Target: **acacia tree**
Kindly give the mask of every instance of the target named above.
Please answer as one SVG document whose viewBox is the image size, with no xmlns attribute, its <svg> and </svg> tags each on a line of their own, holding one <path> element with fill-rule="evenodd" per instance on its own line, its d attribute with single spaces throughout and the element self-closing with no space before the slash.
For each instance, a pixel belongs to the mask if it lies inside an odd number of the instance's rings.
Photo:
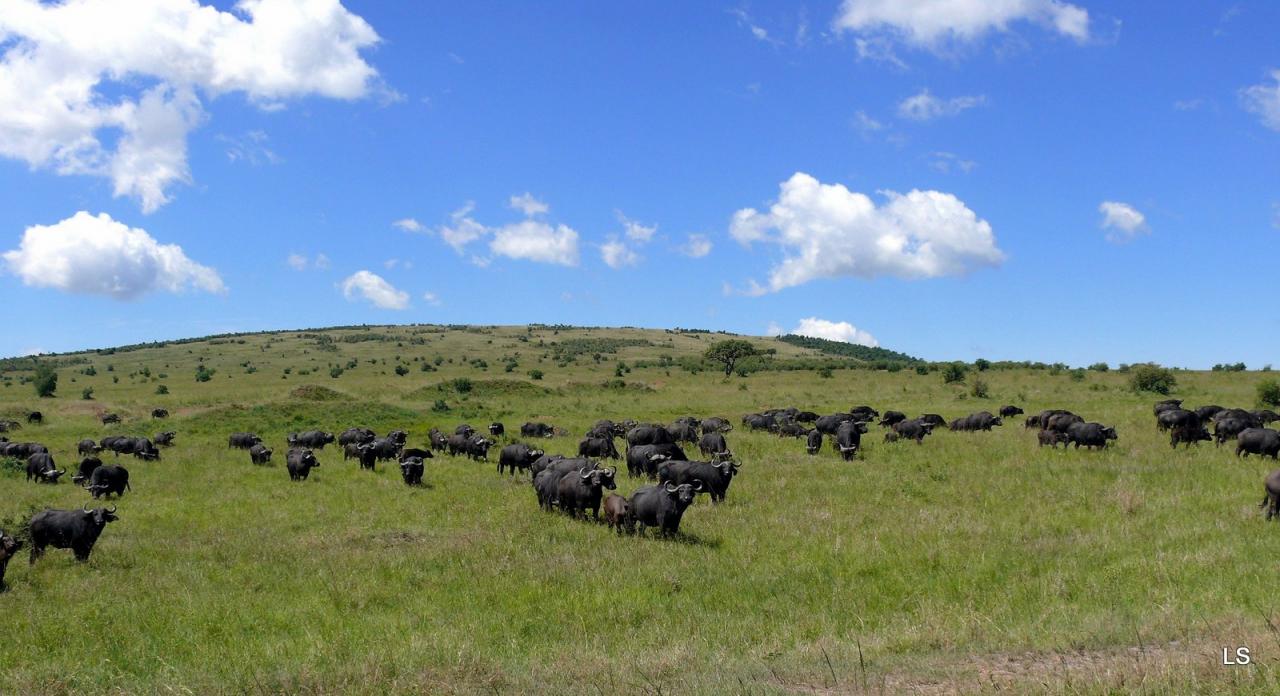
<svg viewBox="0 0 1280 696">
<path fill-rule="evenodd" d="M 723 366 L 726 377 L 731 375 L 738 360 L 759 354 L 749 341 L 738 339 L 715 342 L 704 352 L 704 358 L 712 362 L 718 363 Z"/>
</svg>

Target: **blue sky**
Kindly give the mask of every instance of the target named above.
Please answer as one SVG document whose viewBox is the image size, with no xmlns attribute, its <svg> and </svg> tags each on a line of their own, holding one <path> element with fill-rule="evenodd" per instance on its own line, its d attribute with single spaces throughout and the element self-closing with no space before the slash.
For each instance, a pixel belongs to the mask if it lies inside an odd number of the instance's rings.
<svg viewBox="0 0 1280 696">
<path fill-rule="evenodd" d="M 1280 206 L 1280 5 L 1265 2 L 1105 3 L 1088 1 L 856 0 L 816 3 L 414 3 L 271 0 L 201 7 L 193 0 L 139 0 L 128 17 L 103 0 L 0 1 L 0 284 L 9 330 L 0 333 L 0 356 L 228 332 L 363 323 L 555 323 L 712 328 L 751 334 L 796 330 L 892 348 L 931 359 L 1029 359 L 1079 364 L 1149 360 L 1195 368 L 1242 360 L 1254 367 L 1276 361 L 1280 316 L 1275 307 Z"/>
</svg>

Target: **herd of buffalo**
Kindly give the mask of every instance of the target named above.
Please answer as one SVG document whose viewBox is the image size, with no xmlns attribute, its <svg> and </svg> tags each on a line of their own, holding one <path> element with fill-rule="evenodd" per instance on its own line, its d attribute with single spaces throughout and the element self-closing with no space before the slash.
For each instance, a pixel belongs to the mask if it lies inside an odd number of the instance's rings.
<svg viewBox="0 0 1280 696">
<path fill-rule="evenodd" d="M 528 475 L 540 508 L 600 521 L 602 508 L 604 521 L 619 534 L 643 532 L 651 527 L 664 536 L 677 535 L 683 515 L 699 493 L 707 493 L 714 504 L 724 501 L 740 466 L 724 435 L 734 428 L 724 417 L 685 417 L 668 424 L 599 420 L 581 437 L 576 454 L 551 454 L 526 442 L 508 441 L 503 423 L 490 423 L 486 435 L 463 423 L 447 434 L 433 427 L 427 435 L 428 449 L 408 448 L 409 433 L 397 429 L 381 437 L 368 428 L 353 427 L 336 434 L 317 430 L 288 434 L 285 462 L 291 481 L 305 481 L 320 463 L 315 453 L 334 443 L 362 469 L 374 470 L 379 462 L 396 461 L 406 485 L 421 485 L 427 460 L 439 453 L 487 462 L 491 448 L 506 440 L 497 457 L 497 473 Z M 873 423 L 885 429 L 885 443 L 911 440 L 920 445 L 937 427 L 962 432 L 988 431 L 1024 411 L 1013 405 L 1001 407 L 998 415 L 983 411 L 949 421 L 931 412 L 910 419 L 904 412 L 859 406 L 847 412 L 825 415 L 793 408 L 771 409 L 742 416 L 744 428 L 803 440 L 808 455 L 818 455 L 826 438 L 844 461 L 860 456 L 862 437 Z M 1280 431 L 1264 427 L 1280 418 L 1274 411 L 1205 406 L 1186 410 L 1179 399 L 1165 399 L 1153 407 L 1158 430 L 1170 433 L 1171 446 L 1236 440 L 1236 456 L 1261 455 L 1280 459 Z M 75 444 L 80 461 L 72 478 L 95 499 L 131 491 L 128 469 L 118 464 L 105 464 L 98 455 L 105 451 L 146 461 L 161 461 L 161 448 L 174 445 L 176 431 L 164 431 L 153 437 L 107 436 L 98 441 L 84 439 Z M 118 519 L 115 507 L 50 510 L 34 513 L 28 525 L 31 564 L 49 547 L 72 550 L 77 560 L 86 561 L 105 525 Z M 1104 448 L 1118 437 L 1116 430 L 1063 409 L 1049 409 L 1025 418 L 1024 427 L 1036 430 L 1039 445 Z M 67 470 L 58 468 L 48 447 L 40 443 L 11 441 L 6 435 L 23 427 L 15 420 L 0 420 L 0 456 L 26 462 L 26 480 L 55 485 Z M 246 450 L 253 465 L 270 465 L 273 452 L 257 434 L 242 432 L 229 435 L 227 447 Z M 1267 520 L 1280 516 L 1280 468 L 1266 477 L 1262 505 Z M 652 480 L 626 497 L 614 493 L 618 466 L 604 466 L 603 460 L 625 461 L 628 477 Z M 8 562 L 25 542 L 0 530 L 0 588 Z M 531 422 L 520 426 L 521 439 L 532 440 L 566 434 L 550 424 Z M 44 415 L 34 411 L 27 416 L 27 424 L 43 424 Z M 690 459 L 683 447 L 697 447 L 701 460 Z M 102 416 L 103 424 L 120 422 L 117 415 Z M 155 409 L 152 418 L 167 418 L 167 410 Z M 626 444 L 619 452 L 617 439 Z"/>
</svg>

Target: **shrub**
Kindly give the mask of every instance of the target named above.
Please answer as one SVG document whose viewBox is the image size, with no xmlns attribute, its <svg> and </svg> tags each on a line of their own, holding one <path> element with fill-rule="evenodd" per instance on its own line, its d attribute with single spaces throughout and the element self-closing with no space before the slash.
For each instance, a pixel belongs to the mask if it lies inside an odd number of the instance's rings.
<svg viewBox="0 0 1280 696">
<path fill-rule="evenodd" d="M 82 390 L 82 400 L 93 400 L 93 396 L 94 390 L 92 387 L 87 387 Z"/>
<path fill-rule="evenodd" d="M 81 371 L 83 375 L 90 376 L 96 376 L 97 372 L 95 367 L 92 364 Z"/>
<path fill-rule="evenodd" d="M 156 389 L 155 392 L 156 395 L 165 395 L 169 394 L 169 390 L 167 386 L 163 384 L 159 384 Z"/>
<path fill-rule="evenodd" d="M 1070 378 L 1074 381 L 1080 382 L 1085 380 L 1086 374 L 1084 368 L 1075 368 L 1070 373 Z"/>
<path fill-rule="evenodd" d="M 395 369 L 395 373 L 399 376 L 403 377 L 409 373 L 408 367 L 401 365 L 397 365 Z"/>
<path fill-rule="evenodd" d="M 530 370 L 528 374 L 531 379 L 536 380 L 542 380 L 544 375 L 543 371 L 538 369 Z"/>
<path fill-rule="evenodd" d="M 34 389 L 39 397 L 53 397 L 56 391 L 58 378 L 57 372 L 50 364 L 41 362 L 36 366 L 35 373 L 33 380 Z"/>
<path fill-rule="evenodd" d="M 829 367 L 822 367 L 818 372 L 818 376 L 825 379 L 833 378 L 833 370 Z"/>
<path fill-rule="evenodd" d="M 1280 381 L 1273 379 L 1267 379 L 1258 384 L 1256 390 L 1258 405 L 1265 406 L 1275 407 L 1280 406 Z"/>
<path fill-rule="evenodd" d="M 1167 395 L 1176 385 L 1176 379 L 1172 371 L 1154 364 L 1131 365 L 1129 383 L 1130 387 L 1134 392 L 1147 391 Z"/>
<path fill-rule="evenodd" d="M 944 384 L 949 384 L 961 382 L 965 380 L 967 373 L 967 369 L 962 363 L 954 362 L 946 366 L 943 371 L 943 376 Z"/>
<path fill-rule="evenodd" d="M 985 371 L 989 370 L 991 366 L 991 361 L 981 358 L 974 361 L 974 367 L 979 371 Z"/>
<path fill-rule="evenodd" d="M 1105 362 L 1099 362 L 1088 366 L 1088 369 L 1092 371 L 1102 372 L 1106 372 L 1110 369 L 1108 364 Z"/>
<path fill-rule="evenodd" d="M 432 411 L 437 412 L 446 412 L 450 410 L 450 408 L 446 402 L 441 399 L 436 399 L 431 408 Z"/>
<path fill-rule="evenodd" d="M 989 391 L 988 384 L 982 378 L 975 378 L 973 381 L 970 392 L 971 395 L 976 398 L 988 398 Z"/>
<path fill-rule="evenodd" d="M 200 364 L 196 369 L 195 378 L 197 382 L 209 382 L 216 371 Z"/>
<path fill-rule="evenodd" d="M 470 393 L 473 388 L 473 384 L 469 378 L 456 378 L 449 383 L 453 390 L 461 394 Z"/>
<path fill-rule="evenodd" d="M 915 372 L 919 375 L 928 375 L 931 370 L 929 365 L 921 363 L 916 365 Z"/>
<path fill-rule="evenodd" d="M 335 379 L 340 377 L 345 371 L 345 369 L 339 366 L 333 366 L 329 372 L 330 376 Z"/>
</svg>

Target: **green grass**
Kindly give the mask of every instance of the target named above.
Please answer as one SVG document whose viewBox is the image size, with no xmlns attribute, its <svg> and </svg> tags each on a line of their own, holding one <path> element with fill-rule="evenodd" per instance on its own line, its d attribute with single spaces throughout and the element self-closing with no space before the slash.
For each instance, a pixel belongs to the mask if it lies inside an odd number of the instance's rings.
<svg viewBox="0 0 1280 696">
<path fill-rule="evenodd" d="M 24 553 L 10 564 L 0 604 L 0 693 L 260 693 L 587 692 L 714 693 L 1036 691 L 1086 693 L 1275 691 L 1280 644 L 1269 628 L 1280 608 L 1270 593 L 1276 532 L 1263 523 L 1256 507 L 1270 462 L 1235 459 L 1228 447 L 1172 451 L 1155 429 L 1150 396 L 1128 392 L 1124 373 L 1089 373 L 1083 381 L 1025 369 L 983 372 L 992 398 L 974 399 L 965 384 L 944 385 L 940 374 L 859 370 L 760 372 L 744 378 L 667 367 L 631 368 L 624 389 L 604 389 L 617 364 L 696 356 L 718 335 L 613 329 L 380 327 L 326 332 L 267 334 L 97 354 L 60 370 L 58 399 L 38 399 L 15 371 L 0 389 L 0 419 L 40 408 L 49 424 L 25 427 L 14 437 L 45 442 L 68 465 L 79 438 L 176 429 L 179 443 L 154 464 L 127 459 L 133 485 L 86 565 L 57 550 L 29 568 Z M 604 527 L 539 512 L 527 481 L 497 476 L 494 466 L 443 457 L 428 461 L 424 489 L 406 489 L 393 467 L 365 473 L 328 448 L 308 483 L 291 484 L 282 466 L 256 467 L 224 443 L 231 430 L 258 431 L 283 459 L 285 433 L 306 428 L 405 427 L 420 447 L 429 428 L 502 420 L 513 434 L 524 420 L 544 419 L 573 433 L 544 443 L 549 451 L 576 451 L 577 436 L 599 417 L 668 421 L 684 414 L 739 416 L 762 407 L 793 405 L 825 413 L 865 404 L 950 418 L 1014 402 L 1028 410 L 1063 406 L 1119 428 L 1120 442 L 1103 452 L 1041 450 L 1019 421 L 987 434 L 938 433 L 923 444 L 882 444 L 874 427 L 863 459 L 845 464 L 829 448 L 810 458 L 799 441 L 734 430 L 727 438 L 744 465 L 723 506 L 700 500 L 686 515 L 679 541 L 616 537 Z M 0 525 L 8 529 L 31 509 L 79 507 L 89 496 L 74 485 L 39 486 L 0 466 Z M 1178 395 L 1192 404 L 1252 405 L 1258 373 L 1178 373 Z M 618 351 L 558 366 L 552 343 L 570 339 L 572 348 L 605 345 Z M 1250 644 L 1256 661 L 1251 667 L 1221 668 L 1221 647 Z M 784 359 L 813 359 L 815 352 L 782 342 L 756 338 Z M 119 412 L 126 422 L 103 428 L 94 417 L 99 410 Z M 199 358 L 216 372 L 207 384 L 194 381 Z M 174 413 L 167 423 L 149 420 L 155 406 Z M 328 367 L 359 361 L 333 380 Z M 547 375 L 536 384 L 522 376 L 535 367 Z M 92 403 L 75 397 L 87 385 L 96 389 Z M 620 493 L 642 485 L 622 477 Z M 435 372 L 417 367 L 444 357 Z M 397 354 L 411 371 L 396 375 Z"/>
</svg>

